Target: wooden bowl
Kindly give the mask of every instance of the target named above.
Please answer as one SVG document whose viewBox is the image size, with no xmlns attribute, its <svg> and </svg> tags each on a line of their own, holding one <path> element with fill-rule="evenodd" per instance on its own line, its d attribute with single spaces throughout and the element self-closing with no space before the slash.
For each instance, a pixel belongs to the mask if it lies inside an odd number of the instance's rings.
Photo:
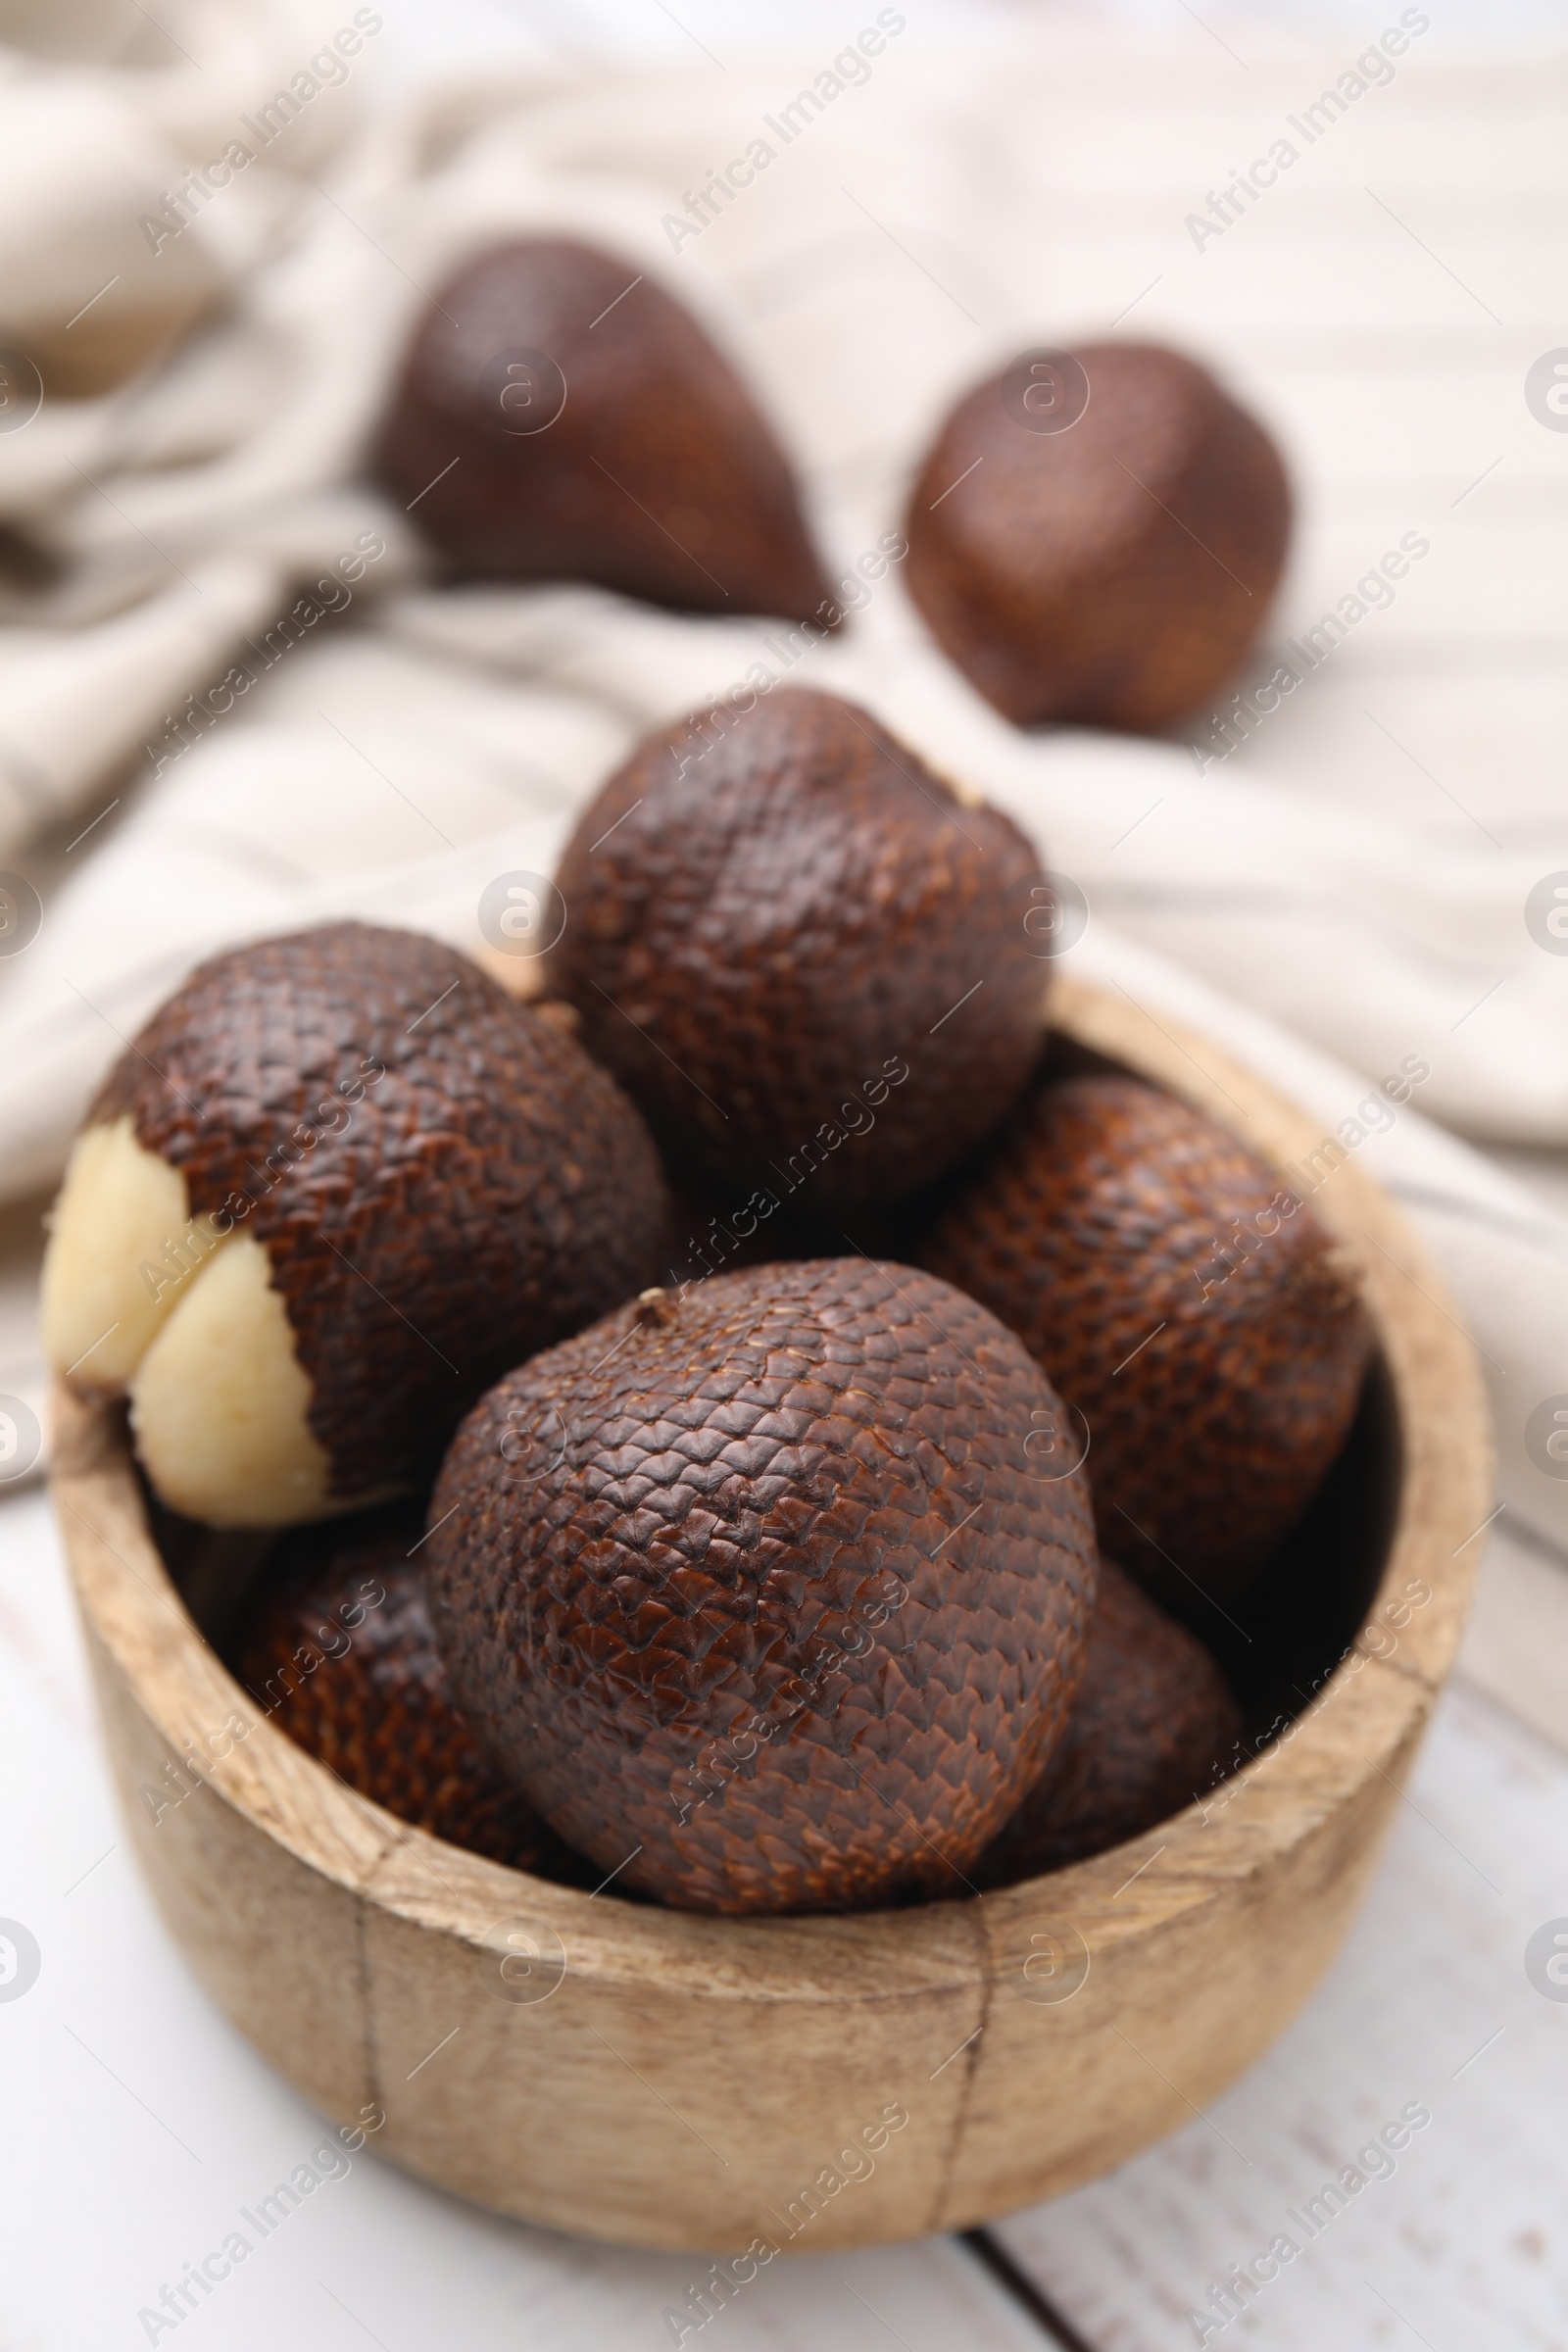
<svg viewBox="0 0 1568 2352">
<path fill-rule="evenodd" d="M 653 2247 L 753 2253 L 852 2247 L 977 2225 L 1096 2178 L 1186 2122 L 1270 2044 L 1315 1985 L 1347 1931 L 1458 1640 L 1491 1484 L 1485 1411 L 1472 1358 L 1421 1248 L 1353 1158 L 1325 1181 L 1313 1203 L 1359 1264 L 1382 1353 L 1350 1446 L 1294 1546 L 1293 1602 L 1231 1633 L 1229 1660 L 1256 1714 L 1284 1693 L 1290 1729 L 1204 1801 L 1113 1852 L 983 1898 L 858 1916 L 737 1920 L 685 1915 L 546 1884 L 441 1842 L 362 1800 L 269 1723 L 200 1633 L 157 1545 L 118 1413 L 60 1399 L 55 1487 L 111 1749 L 135 1847 L 172 1930 L 218 2003 L 316 2107 L 339 2123 L 385 2114 L 372 2145 L 411 2171 L 488 2206 L 567 2231 Z M 1314 1124 L 1200 1038 L 1163 1027 L 1121 997 L 1059 978 L 1053 1028 L 1068 1066 L 1124 1066 L 1207 1108 L 1274 1160 L 1304 1162 L 1322 1140 Z"/>
</svg>

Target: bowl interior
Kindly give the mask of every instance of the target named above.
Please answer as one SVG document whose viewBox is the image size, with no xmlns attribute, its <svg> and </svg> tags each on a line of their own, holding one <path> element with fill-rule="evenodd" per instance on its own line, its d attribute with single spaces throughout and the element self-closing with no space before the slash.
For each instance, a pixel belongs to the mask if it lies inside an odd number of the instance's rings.
<svg viewBox="0 0 1568 2352">
<path fill-rule="evenodd" d="M 1306 1512 L 1252 1592 L 1221 1605 L 1195 1587 L 1177 1612 L 1219 1661 L 1245 1712 L 1247 1729 L 1238 1763 L 1261 1749 L 1309 1705 L 1351 1647 L 1366 1619 L 1387 1562 L 1398 1509 L 1404 1454 L 1395 1386 L 1381 1353 L 1371 1364 L 1348 1440 Z M 224 1533 L 182 1518 L 163 1506 L 142 1481 L 153 1538 L 200 1632 L 236 1674 L 235 1649 L 248 1603 L 279 1540 L 272 1533 Z M 1043 1057 L 1042 1072 L 1051 1079 L 1082 1074 L 1144 1075 L 1056 1030 Z M 899 1213 L 882 1246 L 896 1257 L 938 1203 L 929 1199 Z M 938 1200 L 968 1172 L 962 1170 L 940 1189 Z M 350 1516 L 342 1522 L 346 1536 L 358 1522 Z"/>
<path fill-rule="evenodd" d="M 1370 1367 L 1351 1431 L 1315 1497 L 1261 1580 L 1250 1593 L 1222 1606 L 1196 1592 L 1181 1615 L 1216 1656 L 1247 1713 L 1252 1743 L 1265 1740 L 1307 1706 L 1351 1646 L 1365 1623 L 1386 1564 L 1397 1514 L 1403 1450 L 1393 1383 L 1380 1355 Z"/>
</svg>

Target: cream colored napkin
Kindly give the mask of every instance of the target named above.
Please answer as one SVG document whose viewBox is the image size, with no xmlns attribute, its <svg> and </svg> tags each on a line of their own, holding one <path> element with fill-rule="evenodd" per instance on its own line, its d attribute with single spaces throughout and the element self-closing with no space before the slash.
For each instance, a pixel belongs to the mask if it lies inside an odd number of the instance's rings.
<svg viewBox="0 0 1568 2352">
<path fill-rule="evenodd" d="M 1528 127 L 1413 38 L 1396 65 L 1245 220 L 1196 240 L 1191 220 L 1236 146 L 1257 142 L 1340 60 L 1276 53 L 1253 58 L 1244 101 L 1191 54 L 1119 57 L 1035 31 L 1017 57 L 942 57 L 893 9 L 878 53 L 574 84 L 557 74 L 509 74 L 378 95 L 376 10 L 254 3 L 165 17 L 189 65 L 68 71 L 12 53 L 0 66 L 0 343 L 37 351 L 79 391 L 0 435 L 0 515 L 18 541 L 0 590 L 0 858 L 43 898 L 56 954 L 0 965 L 0 1053 L 27 1081 L 0 1190 L 33 1186 L 54 1168 L 90 1078 L 68 984 L 132 1004 L 137 972 L 167 973 L 177 946 L 286 915 L 288 882 L 348 888 L 472 826 L 439 814 L 462 770 L 426 738 L 421 772 L 436 822 L 420 843 L 361 809 L 362 754 L 322 741 L 308 822 L 285 780 L 232 831 L 231 764 L 267 766 L 240 738 L 300 701 L 316 638 L 266 665 L 290 612 L 324 612 L 311 628 L 422 648 L 405 691 L 376 694 L 379 726 L 411 736 L 472 669 L 520 696 L 513 792 L 523 791 L 529 692 L 590 705 L 586 736 L 665 712 L 737 677 L 722 632 L 564 591 L 382 608 L 425 564 L 412 524 L 354 481 L 399 346 L 448 269 L 485 239 L 546 223 L 601 239 L 690 301 L 738 356 L 800 457 L 812 514 L 838 572 L 899 521 L 905 478 L 952 391 L 1022 341 L 1109 320 L 1201 347 L 1281 430 L 1303 492 L 1298 553 L 1273 634 L 1296 639 L 1325 612 L 1359 614 L 1280 714 L 1197 727 L 1199 750 L 1087 735 L 1022 736 L 999 721 L 928 646 L 894 575 L 819 668 L 1036 821 L 1099 912 L 1366 1069 L 1426 1054 L 1431 1112 L 1479 1136 L 1568 1141 L 1568 960 L 1525 925 L 1530 891 L 1568 860 L 1548 681 L 1509 677 L 1568 611 L 1532 493 L 1557 479 L 1566 444 L 1527 412 L 1521 366 L 1539 329 L 1487 326 L 1523 299 L 1503 200 L 1527 176 Z M 1459 287 L 1367 192 L 1368 175 L 1397 173 L 1412 220 L 1451 176 L 1448 111 L 1463 96 L 1472 174 L 1486 190 Z M 716 219 L 688 204 L 712 165 L 760 139 L 772 159 Z M 1356 596 L 1382 549 L 1413 534 L 1428 546 L 1389 607 Z M 177 842 L 161 869 L 136 826 L 176 773 Z M 1532 220 L 1533 271 L 1563 263 L 1562 209 Z M 368 530 L 387 549 L 346 595 L 337 566 Z M 223 684 L 238 660 L 259 681 L 239 698 Z M 1455 672 L 1479 675 L 1455 722 Z M 838 84 L 815 114 L 785 102 Z"/>
</svg>

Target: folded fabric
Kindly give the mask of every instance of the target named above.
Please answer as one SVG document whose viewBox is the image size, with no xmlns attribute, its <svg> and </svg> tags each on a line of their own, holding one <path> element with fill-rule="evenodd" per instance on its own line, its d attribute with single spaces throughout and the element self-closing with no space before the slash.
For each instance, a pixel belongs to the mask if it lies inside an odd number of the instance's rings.
<svg viewBox="0 0 1568 2352">
<path fill-rule="evenodd" d="M 1540 692 L 1470 697 L 1452 760 L 1411 715 L 1410 669 L 1435 710 L 1489 630 L 1551 625 L 1558 570 L 1527 506 L 1553 449 L 1518 400 L 1495 466 L 1450 406 L 1433 353 L 1465 300 L 1386 223 L 1343 214 L 1366 170 L 1348 132 L 1298 157 L 1291 190 L 1224 235 L 1193 236 L 1188 183 L 1244 125 L 1193 51 L 1109 62 L 1100 47 L 1035 31 L 1010 55 L 943 55 L 895 10 L 873 54 L 581 79 L 552 67 L 437 77 L 397 93 L 378 80 L 379 12 L 250 4 L 172 13 L 151 50 L 120 69 L 65 69 L 7 52 L 1 64 L 0 342 L 13 348 L 0 452 L 0 859 L 45 906 L 39 942 L 0 969 L 0 1054 L 26 1079 L 26 1109 L 0 1145 L 0 1193 L 37 1185 L 57 1167 L 93 1057 L 71 1047 L 83 994 L 116 1019 L 199 945 L 285 911 L 289 883 L 356 892 L 382 869 L 476 837 L 464 695 L 487 681 L 496 788 L 527 805 L 533 697 L 572 704 L 584 755 L 539 787 L 577 796 L 631 729 L 731 686 L 753 662 L 862 695 L 926 749 L 1020 813 L 1100 914 L 1365 1069 L 1418 1049 L 1432 1063 L 1428 1110 L 1480 1137 L 1568 1141 L 1568 959 L 1525 904 L 1568 859 L 1568 823 L 1545 757 L 1478 759 L 1472 710 L 1546 733 Z M 954 390 L 1070 312 L 1090 321 L 1124 311 L 1227 368 L 1282 434 L 1304 493 L 1299 550 L 1263 664 L 1287 658 L 1302 684 L 1274 716 L 1244 696 L 1180 745 L 1010 729 L 930 647 L 894 569 L 873 581 L 861 561 L 899 521 L 906 479 Z M 840 639 L 808 655 L 794 634 L 645 612 L 583 590 L 407 593 L 437 573 L 411 521 L 358 480 L 401 343 L 449 268 L 483 244 L 538 226 L 588 236 L 668 284 L 738 357 L 800 458 L 809 510 L 854 615 Z M 246 733 L 299 714 L 323 637 L 350 630 L 394 649 L 374 691 L 379 736 L 457 728 L 459 743 L 420 738 L 422 838 L 365 794 L 365 746 L 321 732 L 307 795 Z M 1416 53 L 1374 103 L 1415 184 L 1448 170 L 1445 106 L 1458 92 L 1494 199 L 1475 217 L 1480 260 L 1512 267 L 1505 199 L 1529 149 L 1501 105 Z M 1272 49 L 1252 59 L 1248 104 L 1298 93 L 1329 61 Z M 1365 585 L 1384 536 L 1430 549 L 1398 592 Z M 743 196 L 702 198 L 716 157 L 767 148 Z M 1393 495 L 1369 439 L 1396 418 L 1409 460 Z M 1398 267 L 1397 337 L 1384 340 L 1372 293 Z M 29 411 L 29 350 L 69 393 Z M 386 551 L 349 589 L 340 566 L 368 531 Z M 1290 249 L 1288 300 L 1267 267 Z"/>
</svg>

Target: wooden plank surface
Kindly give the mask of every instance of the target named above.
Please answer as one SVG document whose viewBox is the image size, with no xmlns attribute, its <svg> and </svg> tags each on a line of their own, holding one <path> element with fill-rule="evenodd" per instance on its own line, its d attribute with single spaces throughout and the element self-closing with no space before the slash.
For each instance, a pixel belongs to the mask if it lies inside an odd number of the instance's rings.
<svg viewBox="0 0 1568 2352">
<path fill-rule="evenodd" d="M 1200 2340 L 1187 2314 L 1283 2231 L 1301 2248 L 1224 2329 L 1205 2338 L 1295 2352 L 1425 2341 L 1439 2352 L 1558 2352 L 1568 2340 L 1568 2153 L 1559 2122 L 1568 2103 L 1568 2017 L 1526 1979 L 1525 1944 L 1538 1928 L 1568 1910 L 1568 1765 L 1462 1682 L 1451 1688 L 1403 1805 L 1383 1870 L 1344 1957 L 1308 2012 L 1248 2077 L 1173 2139 L 1103 2181 L 1003 2227 L 999 2233 L 1103 2352 L 1161 2352 Z M 1431 2111 L 1386 2179 L 1369 2179 L 1311 2239 L 1297 2215 L 1410 2102 Z"/>
</svg>

